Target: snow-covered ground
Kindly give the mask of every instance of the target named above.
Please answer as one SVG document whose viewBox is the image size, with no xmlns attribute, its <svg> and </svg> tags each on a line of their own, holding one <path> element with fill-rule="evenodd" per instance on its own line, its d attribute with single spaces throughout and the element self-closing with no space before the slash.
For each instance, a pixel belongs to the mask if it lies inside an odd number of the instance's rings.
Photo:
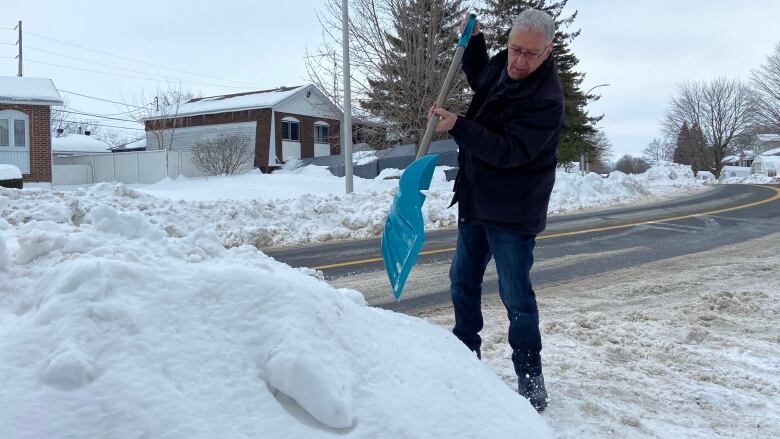
<svg viewBox="0 0 780 439">
<path fill-rule="evenodd" d="M 345 178 L 335 177 L 323 167 L 309 166 L 268 175 L 254 172 L 238 176 L 167 180 L 151 185 L 129 187 L 122 184 L 106 183 L 60 191 L 43 189 L 0 194 L 11 199 L 3 215 L 12 223 L 40 220 L 79 225 L 94 206 L 106 205 L 118 210 L 140 212 L 152 223 L 161 227 L 169 236 L 183 237 L 197 230 L 206 230 L 217 234 L 225 247 L 232 247 L 247 244 L 261 248 L 345 239 L 376 237 L 381 234 L 398 180 L 384 178 L 400 174 L 398 170 L 386 170 L 377 179 L 354 178 L 354 193 L 345 195 Z M 676 164 L 653 168 L 643 175 L 626 175 L 615 171 L 606 179 L 593 173 L 583 176 L 559 172 L 549 207 L 550 214 L 571 213 L 581 210 L 620 204 L 637 203 L 706 188 L 694 178 L 690 170 Z M 448 208 L 452 197 L 452 182 L 447 182 L 442 168 L 437 168 L 423 210 L 427 230 L 456 226 L 457 208 Z"/>
<path fill-rule="evenodd" d="M 358 292 L 330 287 L 307 270 L 296 270 L 270 259 L 255 248 L 379 235 L 397 180 L 355 180 L 356 193 L 343 195 L 344 181 L 319 168 L 309 167 L 274 174 L 167 181 L 141 188 L 107 183 L 63 191 L 40 188 L 22 190 L 0 189 L 0 412 L 0 437 L 26 438 L 91 437 L 253 437 L 308 438 L 340 436 L 355 438 L 451 437 L 456 438 L 547 437 L 551 434 L 544 420 L 487 366 L 506 376 L 498 341 L 485 364 L 478 361 L 445 330 L 415 318 L 367 307 Z M 626 395 L 643 396 L 632 382 L 612 382 L 612 378 L 637 380 L 638 389 L 654 383 L 665 392 L 678 392 L 662 379 L 682 374 L 688 360 L 706 363 L 685 341 L 727 337 L 711 325 L 740 318 L 759 340 L 772 324 L 760 315 L 777 312 L 770 299 L 777 296 L 737 295 L 735 301 L 759 304 L 755 320 L 716 295 L 699 297 L 725 309 L 702 311 L 702 329 L 671 333 L 662 306 L 686 306 L 676 294 L 690 279 L 683 278 L 670 290 L 644 287 L 668 300 L 650 310 L 626 314 L 617 331 L 608 324 L 621 315 L 608 308 L 614 303 L 588 289 L 582 291 L 583 308 L 551 327 L 544 303 L 545 333 L 575 334 L 559 343 L 549 341 L 545 352 L 553 394 L 562 395 L 546 416 L 552 427 L 570 438 L 579 432 L 656 432 L 657 419 L 673 408 L 648 404 L 633 411 L 610 401 Z M 637 177 L 614 173 L 608 178 L 559 174 L 550 207 L 552 213 L 643 201 L 703 188 L 684 167 L 664 166 Z M 743 357 L 752 368 L 777 367 L 776 359 L 766 363 L 760 342 L 744 345 L 737 337 L 720 347 L 732 368 L 702 376 L 717 384 L 725 374 L 738 389 L 777 394 L 775 382 L 765 377 L 755 388 L 732 367 Z M 455 208 L 448 209 L 452 185 L 438 168 L 423 212 L 429 229 L 455 225 Z M 731 394 L 704 393 L 705 412 L 714 417 Z M 658 369 L 634 369 L 650 355 L 662 358 Z M 639 330 L 652 323 L 647 338 L 632 343 L 633 320 Z M 738 402 L 764 412 L 758 397 L 751 399 L 740 393 Z M 585 395 L 607 392 L 595 406 L 575 392 Z M 608 338 L 599 345 L 586 333 L 591 329 Z M 613 361 L 602 370 L 588 361 Z M 749 413 L 739 412 L 746 426 L 753 421 Z M 631 295 L 634 290 L 616 288 L 615 293 Z"/>
<path fill-rule="evenodd" d="M 758 438 L 775 439 L 780 437 L 780 267 L 780 233 L 745 243 L 537 289 L 544 346 L 543 363 L 551 404 L 543 416 L 561 438 Z M 506 337 L 506 311 L 495 294 L 483 297 L 484 321 L 482 359 L 513 388 L 516 382 Z M 447 307 L 423 311 L 419 315 L 450 330 L 453 312 Z"/>
</svg>

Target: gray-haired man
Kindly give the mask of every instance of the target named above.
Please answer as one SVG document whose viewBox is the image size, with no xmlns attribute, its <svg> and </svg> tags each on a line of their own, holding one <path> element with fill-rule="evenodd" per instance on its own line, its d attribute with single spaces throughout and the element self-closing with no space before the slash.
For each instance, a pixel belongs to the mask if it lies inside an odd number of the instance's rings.
<svg viewBox="0 0 780 439">
<path fill-rule="evenodd" d="M 459 146 L 459 167 L 453 203 L 458 202 L 459 232 L 457 248 L 450 270 L 451 292 L 456 320 L 453 333 L 479 356 L 481 341 L 479 333 L 483 326 L 481 307 L 482 282 L 486 266 L 492 256 L 495 260 L 499 281 L 499 293 L 508 313 L 509 323 L 508 339 L 513 351 L 512 359 L 518 378 L 518 390 L 539 412 L 548 405 L 540 354 L 542 348 L 537 305 L 530 278 L 536 235 L 545 229 L 549 199 L 554 184 L 557 161 L 556 153 L 564 111 L 563 94 L 555 63 L 550 55 L 555 31 L 553 19 L 545 12 L 529 9 L 520 14 L 513 23 L 506 49 L 489 59 L 484 38 L 477 24 L 463 58 L 463 69 L 475 94 L 465 117 L 435 107 L 430 111 L 442 118 L 436 131 L 449 131 Z"/>
</svg>

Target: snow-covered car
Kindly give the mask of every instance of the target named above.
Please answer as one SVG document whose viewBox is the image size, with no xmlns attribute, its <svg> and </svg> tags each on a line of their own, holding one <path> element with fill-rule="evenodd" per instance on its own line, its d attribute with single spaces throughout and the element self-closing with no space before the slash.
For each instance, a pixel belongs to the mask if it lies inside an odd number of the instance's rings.
<svg viewBox="0 0 780 439">
<path fill-rule="evenodd" d="M 23 186 L 22 174 L 19 168 L 13 165 L 9 164 L 0 164 L 0 187 L 12 188 L 21 189 Z"/>
</svg>

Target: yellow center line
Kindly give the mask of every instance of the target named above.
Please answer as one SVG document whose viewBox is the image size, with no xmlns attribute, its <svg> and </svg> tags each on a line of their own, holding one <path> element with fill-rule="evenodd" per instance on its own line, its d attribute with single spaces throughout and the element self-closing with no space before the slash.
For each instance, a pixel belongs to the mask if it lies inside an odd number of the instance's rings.
<svg viewBox="0 0 780 439">
<path fill-rule="evenodd" d="M 670 222 L 702 216 L 707 216 L 744 209 L 772 202 L 780 199 L 780 189 L 768 186 L 761 185 L 757 187 L 767 188 L 775 192 L 773 196 L 766 199 L 738 206 L 711 211 L 666 218 L 657 219 L 604 227 L 587 229 L 565 232 L 542 234 L 537 237 L 537 240 L 541 240 L 614 230 L 634 227 L 642 225 Z M 321 270 L 373 263 L 382 261 L 382 257 L 377 257 L 311 267 L 316 270 Z M 418 255 L 429 255 L 452 252 L 456 249 L 454 247 L 422 251 Z"/>
</svg>

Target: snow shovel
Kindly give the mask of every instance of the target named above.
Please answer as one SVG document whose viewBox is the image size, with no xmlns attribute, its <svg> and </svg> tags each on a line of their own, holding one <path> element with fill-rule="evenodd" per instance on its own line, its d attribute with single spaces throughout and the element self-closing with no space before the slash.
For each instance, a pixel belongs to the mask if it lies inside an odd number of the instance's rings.
<svg viewBox="0 0 780 439">
<path fill-rule="evenodd" d="M 408 276 L 424 243 L 424 222 L 421 209 L 426 197 L 420 191 L 429 189 L 438 155 L 426 155 L 436 127 L 440 117 L 434 115 L 429 121 L 414 162 L 408 166 L 400 177 L 399 186 L 388 214 L 381 241 L 381 251 L 385 267 L 395 298 L 399 299 Z M 447 98 L 454 77 L 460 67 L 462 57 L 471 35 L 472 30 L 476 22 L 476 15 L 472 14 L 468 20 L 457 46 L 455 54 L 436 102 L 437 107 L 443 106 Z"/>
</svg>

